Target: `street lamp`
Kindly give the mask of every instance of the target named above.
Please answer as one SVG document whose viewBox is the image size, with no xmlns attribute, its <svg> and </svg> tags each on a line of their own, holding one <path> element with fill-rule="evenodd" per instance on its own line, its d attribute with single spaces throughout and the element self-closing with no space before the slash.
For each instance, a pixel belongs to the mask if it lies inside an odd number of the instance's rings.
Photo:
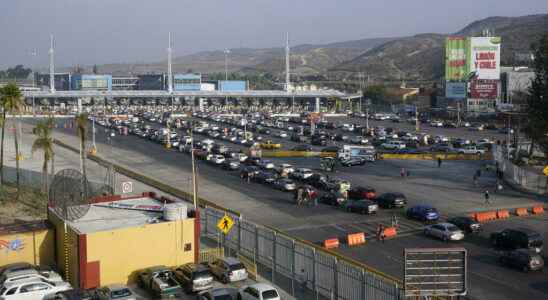
<svg viewBox="0 0 548 300">
<path fill-rule="evenodd" d="M 226 86 L 228 79 L 228 55 L 230 52 L 231 51 L 227 48 L 223 51 L 225 55 L 225 83 L 224 83 Z M 225 96 L 225 105 L 228 105 L 228 96 Z M 224 88 L 223 89 L 224 91 Z"/>
</svg>

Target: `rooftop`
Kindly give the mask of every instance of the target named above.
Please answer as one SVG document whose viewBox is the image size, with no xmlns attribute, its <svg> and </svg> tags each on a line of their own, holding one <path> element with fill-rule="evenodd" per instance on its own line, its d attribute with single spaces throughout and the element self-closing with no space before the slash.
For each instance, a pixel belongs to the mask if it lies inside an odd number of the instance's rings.
<svg viewBox="0 0 548 300">
<path fill-rule="evenodd" d="M 111 201 L 102 201 L 91 204 L 87 213 L 80 219 L 73 221 L 67 221 L 67 225 L 78 233 L 82 234 L 133 227 L 153 223 L 164 222 L 163 215 L 163 209 L 166 202 L 147 196 L 134 197 Z M 187 206 L 187 211 L 191 209 L 190 204 L 180 201 L 170 201 L 173 203 L 179 203 Z M 59 215 L 50 208 L 50 212 L 55 213 L 59 218 Z"/>
</svg>

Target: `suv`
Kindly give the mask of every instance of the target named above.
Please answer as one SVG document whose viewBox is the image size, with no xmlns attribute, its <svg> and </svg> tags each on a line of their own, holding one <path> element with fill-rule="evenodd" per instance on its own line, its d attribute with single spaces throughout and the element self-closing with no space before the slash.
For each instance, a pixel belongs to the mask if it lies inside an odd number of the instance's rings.
<svg viewBox="0 0 548 300">
<path fill-rule="evenodd" d="M 209 263 L 209 267 L 211 271 L 218 279 L 224 283 L 246 280 L 248 276 L 245 266 L 236 258 L 232 257 L 224 257 L 226 258 L 221 258 Z"/>
<path fill-rule="evenodd" d="M 187 292 L 196 292 L 208 289 L 212 287 L 213 277 L 210 271 L 209 267 L 201 264 L 188 263 L 173 270 L 175 279 L 180 283 L 183 289 Z"/>
<path fill-rule="evenodd" d="M 377 197 L 375 200 L 380 207 L 385 208 L 405 207 L 407 200 L 404 194 L 400 193 L 384 193 Z"/>
<path fill-rule="evenodd" d="M 506 251 L 502 252 L 499 258 L 499 263 L 517 268 L 518 268 L 524 271 L 524 272 L 538 270 L 542 270 L 544 266 L 544 262 L 542 256 L 528 249 L 516 249 L 518 250 Z"/>
<path fill-rule="evenodd" d="M 515 249 L 522 248 L 528 249 L 536 252 L 537 253 L 541 253 L 543 246 L 543 240 L 540 234 L 530 229 L 524 228 L 517 228 L 515 229 L 505 229 L 499 232 L 492 233 L 490 238 L 493 245 L 498 248 L 513 250 Z"/>
<path fill-rule="evenodd" d="M 439 214 L 435 208 L 431 206 L 427 205 L 417 205 L 408 209 L 406 213 L 407 217 L 411 219 L 414 219 L 426 222 L 431 221 L 437 221 L 439 218 Z"/>
</svg>

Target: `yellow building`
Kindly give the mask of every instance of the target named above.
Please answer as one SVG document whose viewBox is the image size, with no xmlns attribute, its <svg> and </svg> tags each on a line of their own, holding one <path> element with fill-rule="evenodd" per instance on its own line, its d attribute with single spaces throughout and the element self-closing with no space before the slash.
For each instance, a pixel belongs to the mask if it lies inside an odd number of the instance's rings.
<svg viewBox="0 0 548 300">
<path fill-rule="evenodd" d="M 56 240 L 57 265 L 73 286 L 78 286 L 86 289 L 114 283 L 129 283 L 135 281 L 138 270 L 157 265 L 175 266 L 197 261 L 199 250 L 199 225 L 195 226 L 200 221 L 193 217 L 188 217 L 186 203 L 180 202 L 166 204 L 146 193 L 142 196 L 122 199 L 118 196 L 96 198 L 83 218 L 73 221 L 63 221 L 60 215 L 50 208 L 49 219 L 55 228 Z"/>
<path fill-rule="evenodd" d="M 54 245 L 55 241 L 53 231 L 47 222 L 43 221 L 28 222 L 5 225 L 0 225 L 0 266 L 13 263 L 24 262 L 36 265 L 53 265 L 55 261 Z"/>
</svg>

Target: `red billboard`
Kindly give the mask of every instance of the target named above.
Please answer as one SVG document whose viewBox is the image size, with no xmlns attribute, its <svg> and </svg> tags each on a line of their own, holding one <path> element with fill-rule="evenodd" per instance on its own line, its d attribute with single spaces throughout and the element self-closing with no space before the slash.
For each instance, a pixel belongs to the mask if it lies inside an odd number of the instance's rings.
<svg viewBox="0 0 548 300">
<path fill-rule="evenodd" d="M 475 80 L 471 82 L 470 88 L 471 98 L 476 99 L 496 99 L 498 94 L 498 80 Z"/>
</svg>

